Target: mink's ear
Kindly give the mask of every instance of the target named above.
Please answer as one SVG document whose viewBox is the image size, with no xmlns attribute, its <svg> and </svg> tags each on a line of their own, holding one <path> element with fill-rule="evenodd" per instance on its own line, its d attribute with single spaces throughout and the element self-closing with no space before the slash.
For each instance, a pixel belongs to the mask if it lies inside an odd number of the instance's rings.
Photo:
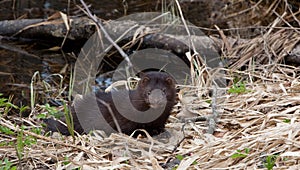
<svg viewBox="0 0 300 170">
<path fill-rule="evenodd" d="M 175 85 L 175 80 L 171 77 L 167 77 L 165 80 L 167 84 L 171 86 L 174 85 Z"/>
<path fill-rule="evenodd" d="M 138 77 L 142 78 L 141 79 L 146 76 L 146 73 L 142 72 L 139 72 L 138 75 Z"/>
<path fill-rule="evenodd" d="M 140 85 L 144 87 L 147 85 L 150 80 L 151 79 L 147 76 L 145 75 L 141 78 L 140 83 Z"/>
</svg>

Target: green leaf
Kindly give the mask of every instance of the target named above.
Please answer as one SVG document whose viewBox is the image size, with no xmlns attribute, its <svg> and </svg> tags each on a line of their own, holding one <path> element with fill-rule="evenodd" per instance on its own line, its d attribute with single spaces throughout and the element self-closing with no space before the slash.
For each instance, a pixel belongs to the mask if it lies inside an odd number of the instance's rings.
<svg viewBox="0 0 300 170">
<path fill-rule="evenodd" d="M 2 126 L 0 126 L 0 132 L 1 132 L 7 135 L 14 135 L 15 133 L 10 129 L 6 127 Z"/>
<path fill-rule="evenodd" d="M 23 128 L 18 134 L 16 144 L 16 149 L 17 155 L 20 161 L 22 159 L 24 150 L 23 135 Z"/>
<path fill-rule="evenodd" d="M 41 128 L 36 127 L 36 128 L 31 129 L 32 132 L 36 134 L 40 135 L 42 131 Z"/>
<path fill-rule="evenodd" d="M 0 163 L 1 167 L 0 165 L 0 170 L 16 170 L 17 169 L 16 166 L 12 166 L 12 163 L 7 159 L 9 158 L 5 158 L 3 163 L 0 159 Z"/>
<path fill-rule="evenodd" d="M 24 146 L 30 146 L 37 143 L 37 141 L 35 137 L 31 136 L 26 136 L 24 142 Z"/>
<path fill-rule="evenodd" d="M 249 148 L 245 148 L 245 153 L 248 154 L 249 154 L 250 150 Z"/>
<path fill-rule="evenodd" d="M 247 155 L 242 153 L 235 153 L 230 157 L 234 159 L 239 158 L 243 158 L 247 157 Z"/>
<path fill-rule="evenodd" d="M 30 109 L 30 107 L 28 106 L 24 106 L 22 105 L 19 109 L 19 115 L 20 115 L 25 111 L 28 109 Z"/>
<path fill-rule="evenodd" d="M 45 119 L 47 117 L 46 114 L 38 114 L 36 117 L 40 119 Z"/>
<path fill-rule="evenodd" d="M 248 90 L 247 91 L 246 86 L 244 82 L 237 82 L 239 83 L 234 83 L 230 89 L 229 88 L 228 93 L 233 94 L 240 94 L 250 92 L 250 90 Z"/>
<path fill-rule="evenodd" d="M 182 160 L 184 159 L 184 156 L 182 155 L 176 155 L 176 158 L 181 161 Z"/>
<path fill-rule="evenodd" d="M 272 170 L 275 164 L 276 160 L 278 156 L 279 155 L 268 155 L 266 158 L 266 163 L 264 165 L 268 170 Z"/>
</svg>

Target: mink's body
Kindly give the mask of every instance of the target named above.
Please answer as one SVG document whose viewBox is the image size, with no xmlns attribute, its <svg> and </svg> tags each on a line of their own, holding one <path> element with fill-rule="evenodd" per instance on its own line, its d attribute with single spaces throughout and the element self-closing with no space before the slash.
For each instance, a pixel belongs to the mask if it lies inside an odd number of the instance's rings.
<svg viewBox="0 0 300 170">
<path fill-rule="evenodd" d="M 74 125 L 74 130 L 79 133 L 83 133 L 93 129 L 105 130 L 108 133 L 113 132 L 106 127 L 108 127 L 118 132 L 117 125 L 118 124 L 122 133 L 130 135 L 135 129 L 144 129 L 151 135 L 155 135 L 160 133 L 164 130 L 165 124 L 175 103 L 176 94 L 175 83 L 174 79 L 169 74 L 162 72 L 148 72 L 143 74 L 137 88 L 135 90 L 125 91 L 116 91 L 107 93 L 101 92 L 96 92 L 94 98 L 96 97 L 97 108 L 93 107 L 91 103 L 92 97 L 88 95 L 77 101 L 75 100 L 71 109 Z M 69 131 L 64 125 L 53 119 L 48 119 L 44 121 L 47 125 L 47 131 L 58 131 L 65 135 L 69 135 Z M 101 117 L 105 119 L 105 121 L 100 121 L 99 115 Z M 133 107 L 130 108 L 131 103 Z"/>
</svg>

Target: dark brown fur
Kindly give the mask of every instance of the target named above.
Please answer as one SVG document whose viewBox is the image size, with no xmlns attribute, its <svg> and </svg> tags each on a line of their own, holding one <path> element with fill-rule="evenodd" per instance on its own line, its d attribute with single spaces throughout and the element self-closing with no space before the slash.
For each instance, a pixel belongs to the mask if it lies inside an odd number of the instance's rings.
<svg viewBox="0 0 300 170">
<path fill-rule="evenodd" d="M 97 129 L 104 130 L 100 124 L 104 124 L 102 120 L 97 122 L 97 114 L 101 113 L 108 125 L 117 131 L 117 126 L 111 114 L 113 114 L 117 123 L 121 129 L 122 133 L 130 134 L 137 129 L 143 129 L 147 130 L 149 134 L 153 135 L 161 133 L 163 131 L 166 122 L 175 103 L 176 93 L 174 79 L 166 73 L 160 72 L 147 72 L 141 77 L 136 90 L 130 90 L 129 95 L 130 101 L 135 108 L 140 111 L 147 111 L 148 109 L 152 109 L 153 113 L 165 105 L 163 112 L 157 119 L 146 123 L 133 121 L 126 118 L 121 114 L 129 115 L 133 117 L 140 112 L 134 112 L 128 111 L 128 104 L 121 102 L 125 99 L 126 91 L 117 91 L 108 93 L 98 92 L 95 94 L 97 101 L 98 109 L 93 109 L 93 106 L 88 106 L 90 102 L 88 97 L 84 97 L 78 102 L 74 102 L 75 107 L 80 109 L 80 120 L 79 122 L 74 106 L 71 108 L 74 122 L 74 130 L 80 133 L 87 132 L 81 125 L 82 119 L 87 119 L 89 125 L 89 121 L 93 124 L 99 124 L 90 129 Z M 48 119 L 44 121 L 47 125 L 47 131 L 58 131 L 65 135 L 69 135 L 68 129 L 63 125 L 53 119 Z M 120 101 L 113 100 L 112 95 L 115 95 Z M 85 118 L 85 113 L 91 114 Z M 117 110 L 116 105 L 122 109 Z M 104 105 L 108 103 L 109 108 Z M 110 107 L 111 111 L 108 111 Z M 106 132 L 110 133 L 111 131 Z M 118 112 L 122 112 L 122 114 Z"/>
</svg>

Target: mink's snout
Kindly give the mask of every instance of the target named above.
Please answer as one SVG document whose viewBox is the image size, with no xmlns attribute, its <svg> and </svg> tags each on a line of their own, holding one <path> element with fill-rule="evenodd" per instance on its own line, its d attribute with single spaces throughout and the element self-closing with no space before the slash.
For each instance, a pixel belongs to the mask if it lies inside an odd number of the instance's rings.
<svg viewBox="0 0 300 170">
<path fill-rule="evenodd" d="M 148 100 L 149 104 L 150 107 L 155 109 L 160 108 L 164 108 L 166 106 L 167 102 L 167 100 L 165 92 L 160 89 L 156 89 L 152 90 L 148 96 Z"/>
</svg>

